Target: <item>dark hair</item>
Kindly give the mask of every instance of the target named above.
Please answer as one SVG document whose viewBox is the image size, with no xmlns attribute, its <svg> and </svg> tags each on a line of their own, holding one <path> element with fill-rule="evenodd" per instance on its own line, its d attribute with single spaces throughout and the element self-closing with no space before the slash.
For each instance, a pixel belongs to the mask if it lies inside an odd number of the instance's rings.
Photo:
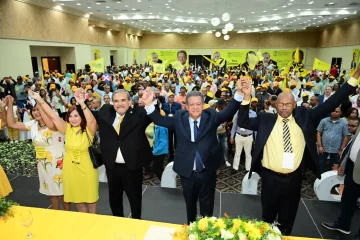
<svg viewBox="0 0 360 240">
<path fill-rule="evenodd" d="M 349 118 L 351 114 L 354 110 L 357 111 L 358 115 L 359 113 L 359 112 L 357 108 L 349 108 L 346 112 L 344 116 L 347 118 Z"/>
<path fill-rule="evenodd" d="M 76 101 L 75 97 L 72 97 L 70 100 L 70 104 L 72 104 L 72 102 L 74 99 L 76 103 Z"/>
<path fill-rule="evenodd" d="M 347 119 L 349 120 L 347 121 L 358 121 L 359 124 L 360 120 L 358 117 L 352 117 Z"/>
<path fill-rule="evenodd" d="M 185 89 L 183 90 L 187 91 L 185 87 L 183 85 L 180 89 L 180 90 Z"/>
<path fill-rule="evenodd" d="M 80 106 L 81 105 L 74 105 L 69 108 L 67 113 L 65 119 L 66 122 L 70 123 L 69 120 L 70 115 L 72 112 L 76 110 L 78 112 L 81 119 L 80 127 L 81 127 L 82 132 L 86 131 L 86 128 L 87 124 L 85 116 L 83 111 Z"/>
<path fill-rule="evenodd" d="M 179 53 L 184 53 L 186 59 L 187 58 L 187 54 L 186 51 L 182 50 L 178 51 L 177 55 L 178 57 Z"/>
<path fill-rule="evenodd" d="M 352 108 L 352 103 L 348 100 L 346 100 L 342 102 L 340 108 L 343 116 L 345 113 L 347 113 L 348 109 Z"/>
<path fill-rule="evenodd" d="M 86 92 L 90 90 L 93 94 L 94 92 L 94 90 L 90 88 L 91 89 L 87 89 Z"/>
<path fill-rule="evenodd" d="M 32 112 L 33 112 L 33 111 L 37 104 L 37 103 L 36 99 L 35 102 L 34 106 L 31 104 L 29 104 L 29 108 L 31 117 L 34 119 L 35 119 Z M 43 101 L 48 105 L 51 109 L 51 105 L 46 101 Z"/>
</svg>

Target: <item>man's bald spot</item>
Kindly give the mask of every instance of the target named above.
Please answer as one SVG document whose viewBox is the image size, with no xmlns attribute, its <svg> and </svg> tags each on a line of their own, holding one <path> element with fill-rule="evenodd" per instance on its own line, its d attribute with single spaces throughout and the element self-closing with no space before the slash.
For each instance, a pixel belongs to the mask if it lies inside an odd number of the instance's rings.
<svg viewBox="0 0 360 240">
<path fill-rule="evenodd" d="M 283 102 L 283 100 L 287 100 L 287 102 L 295 103 L 295 99 L 293 94 L 290 92 L 283 92 L 278 95 L 278 100 L 279 102 Z"/>
<path fill-rule="evenodd" d="M 100 99 L 95 99 L 97 98 L 93 99 L 93 102 L 96 103 L 101 104 L 101 103 Z"/>
</svg>

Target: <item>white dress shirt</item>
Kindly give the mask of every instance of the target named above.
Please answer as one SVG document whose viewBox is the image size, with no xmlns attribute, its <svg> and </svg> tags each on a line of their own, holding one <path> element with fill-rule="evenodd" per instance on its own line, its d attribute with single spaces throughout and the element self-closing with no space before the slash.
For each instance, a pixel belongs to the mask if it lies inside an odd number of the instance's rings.
<svg viewBox="0 0 360 240">
<path fill-rule="evenodd" d="M 125 162 L 123 156 L 121 152 L 120 147 L 119 147 L 117 152 L 116 161 L 115 161 L 116 163 L 125 164 Z M 120 120 L 119 117 L 120 116 L 117 112 L 116 115 L 116 117 L 112 125 L 116 131 L 116 126 L 117 126 Z M 124 119 L 125 114 L 123 117 Z"/>
<path fill-rule="evenodd" d="M 104 97 L 106 95 L 108 95 L 110 98 L 110 103 L 113 104 L 112 98 L 112 94 L 114 93 L 110 92 L 108 94 L 104 93 L 106 92 L 98 89 L 98 85 L 95 85 L 93 89 L 93 90 L 101 96 L 102 105 L 105 104 Z"/>
<path fill-rule="evenodd" d="M 349 157 L 355 164 L 357 157 L 358 153 L 360 149 L 360 134 L 359 134 L 354 141 L 354 142 L 351 148 Z"/>
</svg>

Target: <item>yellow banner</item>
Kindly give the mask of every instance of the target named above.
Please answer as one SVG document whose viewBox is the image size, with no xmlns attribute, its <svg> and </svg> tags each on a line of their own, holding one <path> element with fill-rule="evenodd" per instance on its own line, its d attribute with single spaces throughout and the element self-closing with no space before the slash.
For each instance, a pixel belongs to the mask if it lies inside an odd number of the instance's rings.
<svg viewBox="0 0 360 240">
<path fill-rule="evenodd" d="M 255 56 L 256 54 L 254 50 L 212 50 L 212 62 L 215 62 L 219 64 L 217 65 L 223 66 L 227 63 L 227 67 L 236 66 L 237 66 L 244 63 L 248 61 L 247 56 L 249 52 L 253 52 Z"/>
<path fill-rule="evenodd" d="M 318 59 L 319 58 L 315 58 L 314 61 L 313 68 L 311 69 L 316 70 L 314 69 L 324 71 L 330 70 L 331 64 L 329 63 L 327 63 Z"/>
<path fill-rule="evenodd" d="M 261 53 L 264 58 L 263 62 L 265 66 L 269 65 L 271 61 L 281 69 L 281 68 L 286 67 L 290 60 L 291 61 L 295 61 L 295 56 L 296 50 L 290 49 L 270 50 L 272 49 L 261 49 Z M 299 49 L 298 62 L 298 63 L 303 64 L 305 59 L 306 54 L 306 50 Z"/>
<path fill-rule="evenodd" d="M 353 49 L 352 58 L 351 65 L 350 69 L 356 69 L 356 68 L 360 62 L 360 58 L 359 57 L 360 53 L 360 49 Z"/>
<path fill-rule="evenodd" d="M 136 65 L 138 61 L 137 60 L 137 51 L 135 50 L 133 50 L 133 64 Z"/>
<path fill-rule="evenodd" d="M 188 51 L 186 50 L 148 50 L 148 54 L 149 64 L 152 65 L 156 64 L 161 64 L 166 61 L 169 63 L 165 66 L 166 68 L 168 64 L 178 61 L 184 68 L 184 66 L 188 67 L 189 65 L 189 58 Z"/>
<path fill-rule="evenodd" d="M 100 59 L 101 58 L 101 54 L 99 53 L 101 53 L 99 49 L 93 49 L 93 59 L 96 60 Z"/>
<path fill-rule="evenodd" d="M 100 58 L 100 59 L 95 60 L 89 63 L 91 70 L 93 70 L 95 72 L 99 72 L 103 73 L 105 68 L 104 62 L 104 58 Z"/>
<path fill-rule="evenodd" d="M 180 61 L 174 61 L 176 62 L 172 62 L 171 64 L 176 70 L 180 70 L 185 68 L 184 67 L 181 63 Z"/>
</svg>

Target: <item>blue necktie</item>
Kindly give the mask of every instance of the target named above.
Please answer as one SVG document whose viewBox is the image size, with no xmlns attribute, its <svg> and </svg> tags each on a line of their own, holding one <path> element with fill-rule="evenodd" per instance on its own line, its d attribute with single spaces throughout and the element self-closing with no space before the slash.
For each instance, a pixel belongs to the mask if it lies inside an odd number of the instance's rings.
<svg viewBox="0 0 360 240">
<path fill-rule="evenodd" d="M 204 167 L 203 164 L 200 154 L 197 150 L 195 156 L 195 158 L 196 170 L 198 171 L 202 171 Z M 199 129 L 197 125 L 198 122 L 196 121 L 194 121 L 194 141 L 196 141 L 198 135 L 198 131 Z"/>
</svg>

